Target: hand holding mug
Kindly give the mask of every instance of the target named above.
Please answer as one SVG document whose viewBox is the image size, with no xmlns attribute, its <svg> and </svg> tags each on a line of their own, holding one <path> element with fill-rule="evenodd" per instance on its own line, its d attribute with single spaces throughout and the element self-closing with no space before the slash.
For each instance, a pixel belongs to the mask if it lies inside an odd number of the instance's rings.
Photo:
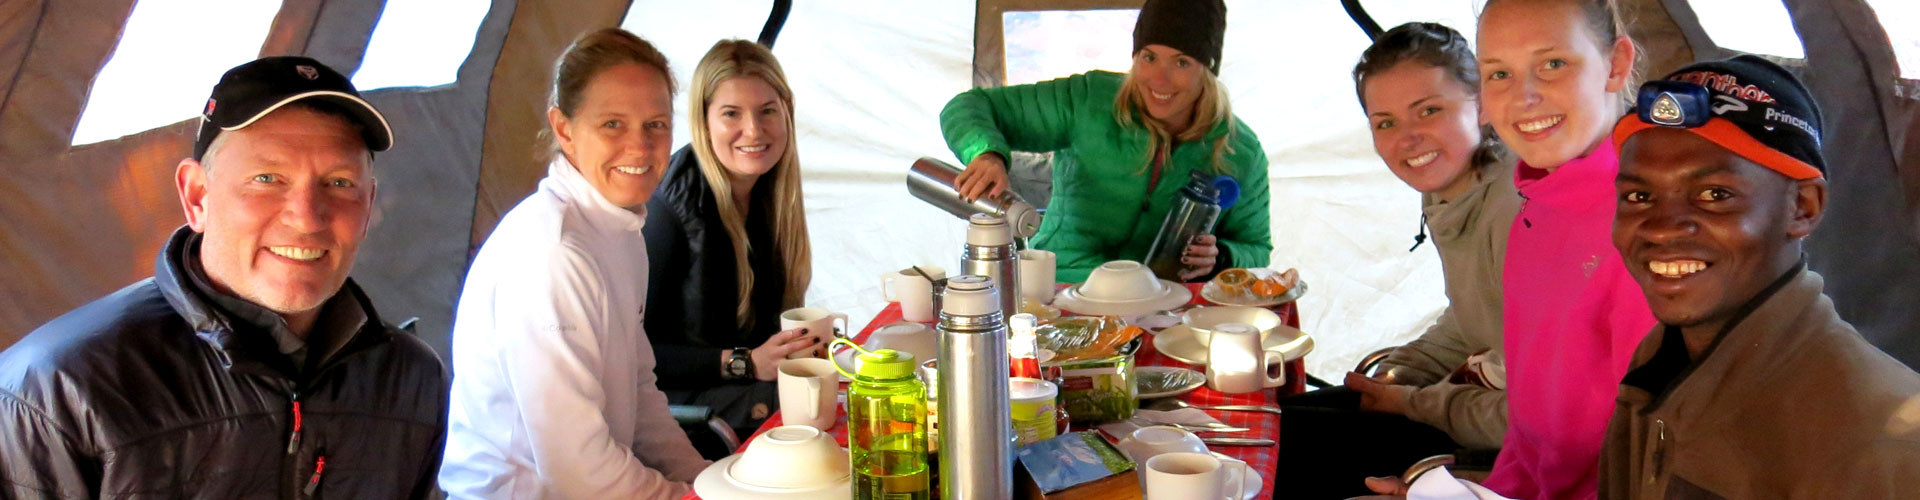
<svg viewBox="0 0 1920 500">
<path fill-rule="evenodd" d="M 773 335 L 766 342 L 750 351 L 755 369 L 754 378 L 761 381 L 775 381 L 778 375 L 777 364 L 795 353 L 805 352 L 809 349 L 819 352 L 819 345 L 817 337 L 811 336 L 804 327 L 783 330 Z"/>
</svg>

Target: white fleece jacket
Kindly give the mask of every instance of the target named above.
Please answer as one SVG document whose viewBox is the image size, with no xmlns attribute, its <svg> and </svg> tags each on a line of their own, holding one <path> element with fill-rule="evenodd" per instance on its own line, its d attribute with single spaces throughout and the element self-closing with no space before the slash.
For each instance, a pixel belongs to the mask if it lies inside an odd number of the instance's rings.
<svg viewBox="0 0 1920 500">
<path fill-rule="evenodd" d="M 644 216 L 606 201 L 564 157 L 558 157 L 535 192 L 507 213 L 482 247 L 467 276 L 456 314 L 452 343 L 454 374 L 446 451 L 438 482 L 451 498 L 574 499 L 664 499 L 681 497 L 706 464 L 668 413 L 668 401 L 656 385 L 654 354 L 642 326 L 648 267 L 642 228 Z"/>
</svg>

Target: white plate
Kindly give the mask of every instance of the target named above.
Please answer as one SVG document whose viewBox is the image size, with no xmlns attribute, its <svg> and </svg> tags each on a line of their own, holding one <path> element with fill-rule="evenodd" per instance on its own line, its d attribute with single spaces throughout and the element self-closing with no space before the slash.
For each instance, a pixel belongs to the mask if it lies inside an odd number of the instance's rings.
<svg viewBox="0 0 1920 500">
<path fill-rule="evenodd" d="M 1145 387 L 1139 387 L 1137 398 L 1146 399 L 1176 396 L 1193 390 L 1205 384 L 1205 375 L 1197 371 L 1185 368 L 1161 366 L 1141 366 L 1135 368 L 1135 377 L 1137 386 L 1143 383 L 1148 376 L 1163 377 L 1186 377 L 1189 382 L 1162 392 L 1148 392 Z"/>
<path fill-rule="evenodd" d="M 1137 316 L 1178 307 L 1191 301 L 1192 293 L 1185 285 L 1161 279 L 1163 290 L 1162 295 L 1143 299 L 1124 301 L 1108 301 L 1089 298 L 1079 292 L 1080 285 L 1073 285 L 1062 290 L 1056 295 L 1053 305 L 1067 312 L 1086 315 L 1103 315 L 1124 317 Z"/>
<path fill-rule="evenodd" d="M 1200 293 L 1203 299 L 1218 305 L 1262 307 L 1271 307 L 1296 300 L 1307 292 L 1308 286 L 1304 280 L 1300 280 L 1285 293 L 1277 297 L 1269 299 L 1251 295 L 1237 295 L 1229 294 L 1222 290 L 1217 283 L 1210 281 L 1203 286 Z M 1265 276 L 1260 274 L 1259 270 L 1255 270 L 1256 275 Z M 1265 272 L 1271 275 L 1271 270 Z"/>
<path fill-rule="evenodd" d="M 852 497 L 851 476 L 821 487 L 804 489 L 777 489 L 760 487 L 744 483 L 733 477 L 729 471 L 733 463 L 741 458 L 742 454 L 734 454 L 716 461 L 698 474 L 692 486 L 695 493 L 703 499 L 722 500 L 772 499 L 789 500 L 836 500 Z"/>
<path fill-rule="evenodd" d="M 1161 353 L 1171 358 L 1194 365 L 1205 365 L 1209 356 L 1207 347 L 1199 342 L 1191 329 L 1184 325 L 1178 325 L 1168 328 L 1153 336 L 1153 346 Z M 1274 328 L 1272 332 L 1263 339 L 1262 346 L 1265 350 L 1282 352 L 1286 361 L 1298 360 L 1311 351 L 1314 346 L 1313 338 L 1298 329 L 1282 325 Z"/>
</svg>

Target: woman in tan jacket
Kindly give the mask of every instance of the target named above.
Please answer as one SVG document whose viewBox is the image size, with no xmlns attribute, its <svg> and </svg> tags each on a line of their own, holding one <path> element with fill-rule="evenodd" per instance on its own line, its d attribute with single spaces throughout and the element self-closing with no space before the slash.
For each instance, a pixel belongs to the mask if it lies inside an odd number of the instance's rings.
<svg viewBox="0 0 1920 500">
<path fill-rule="evenodd" d="M 1475 59 L 1462 35 L 1437 23 L 1410 23 L 1387 31 L 1365 52 L 1354 71 L 1355 83 L 1368 117 L 1376 151 L 1396 176 L 1423 195 L 1423 231 L 1415 246 L 1426 240 L 1429 228 L 1441 259 L 1450 305 L 1419 339 L 1393 350 L 1376 378 L 1350 373 L 1344 386 L 1283 399 L 1281 469 L 1291 477 L 1309 480 L 1303 498 L 1344 497 L 1365 494 L 1364 477 L 1396 475 L 1418 459 L 1463 448 L 1497 449 L 1506 430 L 1504 378 L 1500 365 L 1502 340 L 1501 275 L 1508 231 L 1520 201 L 1495 135 L 1478 124 L 1478 78 Z M 1475 374 L 1474 382 L 1449 380 L 1462 367 Z"/>
</svg>

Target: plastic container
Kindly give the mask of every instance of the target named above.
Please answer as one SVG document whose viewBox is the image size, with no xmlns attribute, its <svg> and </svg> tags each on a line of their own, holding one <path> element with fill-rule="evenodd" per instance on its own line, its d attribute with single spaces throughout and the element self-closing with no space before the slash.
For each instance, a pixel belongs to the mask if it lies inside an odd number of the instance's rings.
<svg viewBox="0 0 1920 500">
<path fill-rule="evenodd" d="M 845 373 L 852 381 L 847 397 L 848 433 L 854 500 L 927 500 L 931 498 L 931 473 L 926 434 L 928 413 L 927 388 L 916 376 L 917 365 L 912 354 L 888 349 L 868 351 L 845 339 L 837 339 L 834 344 L 844 343 L 859 352 L 856 373 Z"/>
<path fill-rule="evenodd" d="M 1010 379 L 1010 401 L 1012 423 L 1015 433 L 1017 446 L 1024 446 L 1055 437 L 1058 433 L 1056 415 L 1056 399 L 1059 391 L 1054 384 L 1045 380 L 1024 377 Z"/>
<path fill-rule="evenodd" d="M 1188 184 L 1179 191 L 1181 195 L 1169 211 L 1150 248 L 1145 261 L 1154 274 L 1161 279 L 1179 282 L 1184 281 L 1179 273 L 1189 267 L 1180 261 L 1186 249 L 1197 236 L 1211 233 L 1220 214 L 1235 203 L 1239 194 L 1239 186 L 1231 176 L 1212 176 L 1196 171 Z"/>
</svg>

